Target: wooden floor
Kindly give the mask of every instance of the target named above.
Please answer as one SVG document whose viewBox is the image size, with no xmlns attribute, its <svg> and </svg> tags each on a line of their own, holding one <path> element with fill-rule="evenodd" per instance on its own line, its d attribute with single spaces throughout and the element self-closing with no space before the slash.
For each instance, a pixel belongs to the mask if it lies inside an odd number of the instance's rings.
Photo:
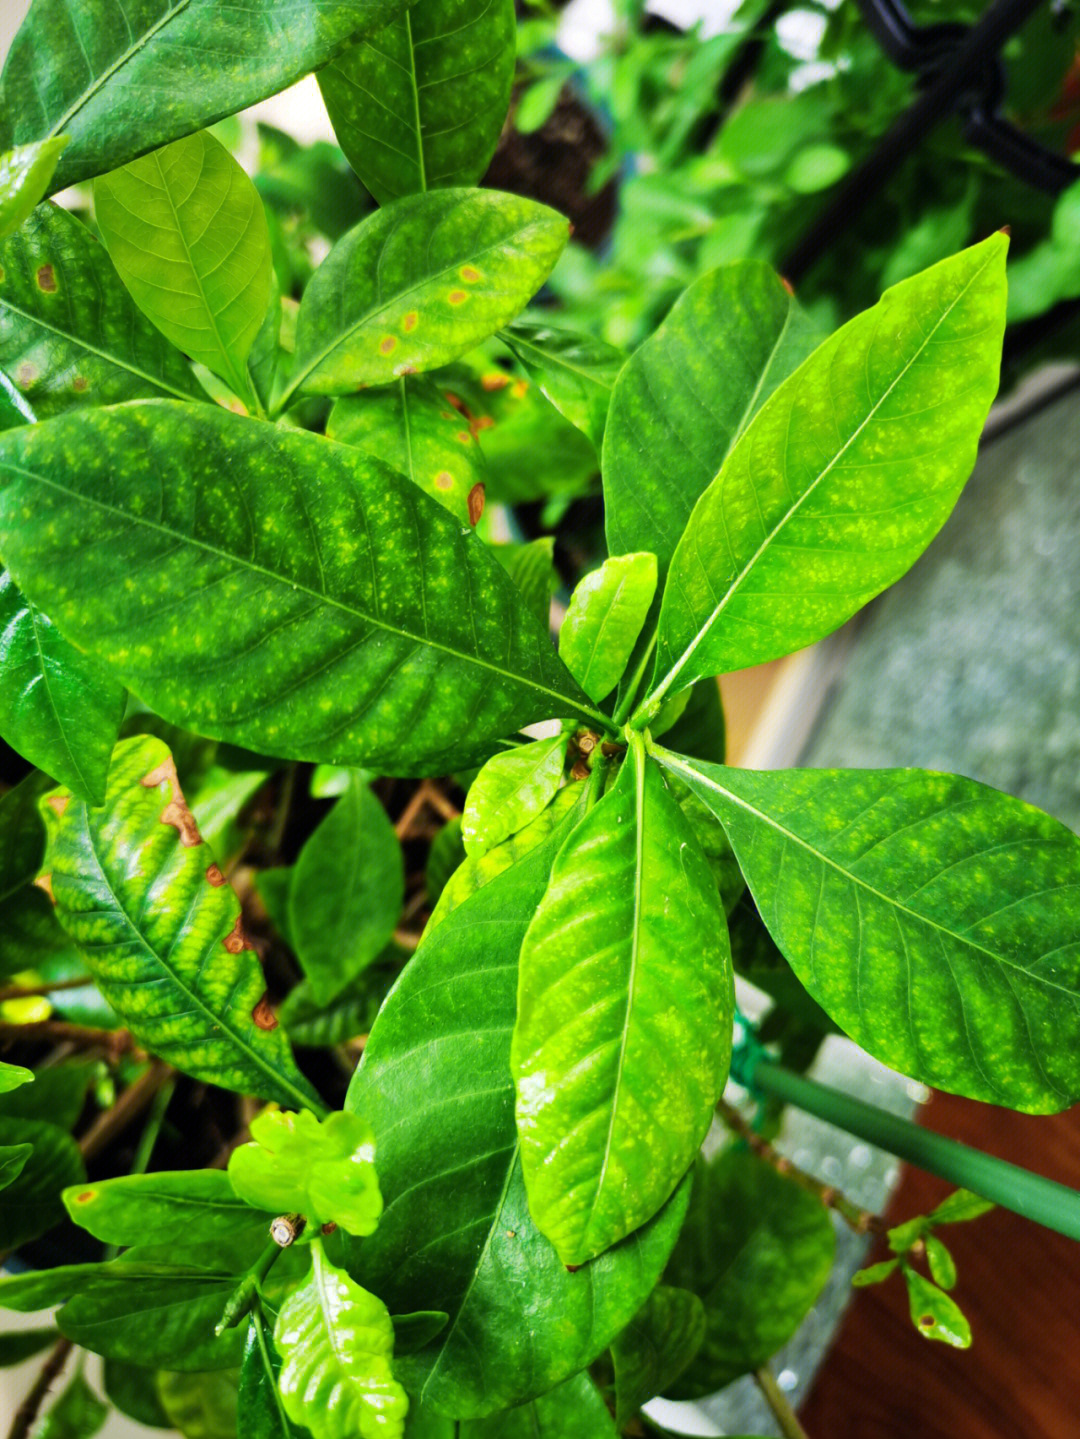
<svg viewBox="0 0 1080 1439">
<path fill-rule="evenodd" d="M 834 1347 L 799 1415 L 812 1439 L 1080 1439 L 1080 1245 L 998 1209 L 979 1220 L 941 1231 L 957 1262 L 960 1277 L 953 1294 L 971 1322 L 974 1344 L 964 1353 L 920 1338 L 910 1322 L 905 1285 L 896 1275 L 885 1284 L 857 1292 Z M 1080 1189 L 1080 1107 L 1057 1117 L 1026 1116 L 935 1093 L 920 1117 L 927 1126 Z M 934 1207 L 950 1187 L 916 1170 L 905 1169 L 888 1218 L 893 1224 Z M 888 1257 L 884 1245 L 870 1259 Z"/>
</svg>

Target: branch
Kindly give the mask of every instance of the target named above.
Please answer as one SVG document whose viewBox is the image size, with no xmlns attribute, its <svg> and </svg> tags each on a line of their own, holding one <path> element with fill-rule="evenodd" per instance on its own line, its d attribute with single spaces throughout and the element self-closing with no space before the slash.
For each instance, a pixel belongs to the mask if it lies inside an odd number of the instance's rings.
<svg viewBox="0 0 1080 1439">
<path fill-rule="evenodd" d="M 49 1353 L 36 1381 L 17 1411 L 8 1434 L 8 1439 L 26 1439 L 30 1433 L 40 1407 L 53 1383 L 60 1375 L 73 1348 L 73 1341 L 62 1336 Z"/>
<path fill-rule="evenodd" d="M 59 981 L 48 982 L 35 986 L 25 986 L 13 985 L 0 988 L 0 1002 L 15 999 L 44 996 L 57 992 L 85 987 L 94 982 L 92 976 L 81 976 Z"/>
<path fill-rule="evenodd" d="M 84 1161 L 93 1158 L 149 1106 L 155 1095 L 177 1072 L 172 1066 L 156 1058 L 141 1076 L 126 1088 L 110 1109 L 101 1113 L 78 1142 Z"/>
<path fill-rule="evenodd" d="M 753 1377 L 785 1439 L 810 1439 L 790 1404 L 768 1367 L 763 1366 L 754 1371 Z"/>
<path fill-rule="evenodd" d="M 114 1029 L 94 1028 L 52 1019 L 25 1023 L 0 1021 L 0 1043 L 15 1040 L 52 1039 L 70 1042 L 81 1047 L 100 1046 L 117 1058 L 125 1054 L 137 1052 L 137 1045 L 131 1033 L 125 1029 Z"/>
</svg>

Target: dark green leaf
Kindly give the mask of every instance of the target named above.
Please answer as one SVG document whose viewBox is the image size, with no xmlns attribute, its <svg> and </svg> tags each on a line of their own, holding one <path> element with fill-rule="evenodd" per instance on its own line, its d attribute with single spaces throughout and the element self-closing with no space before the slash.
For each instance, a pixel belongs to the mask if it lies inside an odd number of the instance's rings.
<svg viewBox="0 0 1080 1439">
<path fill-rule="evenodd" d="M 973 465 L 982 426 L 997 389 L 1004 319 L 1006 235 L 998 234 L 886 292 L 877 305 L 841 328 L 774 392 L 734 445 L 715 480 L 699 499 L 674 557 L 661 611 L 655 681 L 647 714 L 662 696 L 701 677 L 732 671 L 792 652 L 829 633 L 909 569 L 948 517 Z"/>
<path fill-rule="evenodd" d="M 365 1035 L 370 1031 L 382 1002 L 401 969 L 408 953 L 396 945 L 391 945 L 378 960 L 350 987 L 325 1006 L 316 1003 L 306 982 L 296 986 L 278 1010 L 278 1017 L 294 1044 L 313 1048 L 331 1047 Z"/>
<path fill-rule="evenodd" d="M 202 131 L 175 142 L 95 181 L 95 214 L 102 235 L 123 282 L 143 313 L 177 348 L 225 380 L 241 399 L 251 399 L 251 386 L 245 365 L 270 302 L 272 264 L 268 228 L 261 200 L 246 173 L 214 137 Z"/>
<path fill-rule="evenodd" d="M 517 1092 L 517 1124 L 531 1216 L 567 1265 L 582 1265 L 653 1217 L 685 1174 L 709 1127 L 729 1067 L 734 991 L 725 918 L 704 856 L 657 768 L 637 742 L 624 761 L 617 782 L 567 838 L 553 865 L 549 885 L 523 942 L 512 1063 Z"/>
<path fill-rule="evenodd" d="M 207 407 L 148 402 L 8 431 L 0 440 L 0 548 L 17 581 L 72 640 L 108 664 L 158 712 L 189 728 L 288 757 L 368 765 L 383 773 L 443 772 L 486 758 L 496 737 L 555 713 L 596 717 L 497 561 L 417 487 L 351 448 Z M 68 463 L 72 445 L 81 458 L 76 471 Z"/>
<path fill-rule="evenodd" d="M 750 896 L 743 891 L 729 914 L 729 929 L 734 967 L 737 973 L 768 995 L 779 1009 L 802 1023 L 812 1025 L 821 1033 L 838 1032 L 836 1025 L 807 990 L 773 940 Z M 692 798 L 697 799 L 696 791 L 689 791 Z"/>
<path fill-rule="evenodd" d="M 614 384 L 626 358 L 620 351 L 602 341 L 570 331 L 553 328 L 542 321 L 520 319 L 499 335 L 518 358 L 531 378 L 561 414 L 590 439 L 599 453 L 601 447 Z"/>
<path fill-rule="evenodd" d="M 111 1359 L 105 1361 L 103 1367 L 103 1386 L 107 1397 L 119 1411 L 140 1424 L 153 1428 L 170 1429 L 172 1425 L 162 1406 L 157 1389 L 157 1371 L 121 1360 Z"/>
<path fill-rule="evenodd" d="M 77 1145 L 63 1129 L 49 1123 L 0 1117 L 0 1148 L 30 1144 L 34 1147 L 16 1177 L 0 1191 L 0 1234 L 6 1249 L 15 1249 L 48 1231 L 65 1216 L 59 1196 L 61 1189 L 85 1178 L 85 1168 Z"/>
<path fill-rule="evenodd" d="M 542 537 L 523 545 L 510 544 L 490 546 L 490 551 L 510 576 L 529 608 L 546 630 L 549 625 L 551 598 L 559 587 L 559 577 L 554 565 L 554 537 Z"/>
<path fill-rule="evenodd" d="M 647 1400 L 667 1391 L 683 1373 L 701 1349 L 706 1334 L 706 1313 L 700 1297 L 688 1290 L 661 1285 L 653 1293 L 645 1306 L 612 1344 L 616 1391 L 616 1424 L 621 1432 Z"/>
<path fill-rule="evenodd" d="M 514 1129 L 509 1050 L 516 1003 L 517 958 L 524 932 L 543 894 L 562 832 L 550 834 L 519 863 L 479 889 L 427 936 L 384 1006 L 369 1039 L 346 1104 L 373 1123 L 386 1208 L 377 1234 L 350 1249 L 350 1269 L 397 1313 L 436 1306 L 450 1315 L 448 1324 L 426 1348 L 395 1361 L 397 1375 L 417 1400 L 453 1415 L 476 1416 L 531 1400 L 591 1362 L 638 1310 L 653 1287 L 681 1223 L 687 1197 L 685 1186 L 647 1227 L 577 1273 L 569 1273 L 529 1218 Z"/>
<path fill-rule="evenodd" d="M 28 1143 L 0 1145 L 0 1189 L 5 1188 L 16 1180 L 24 1169 L 33 1149 L 33 1145 Z"/>
<path fill-rule="evenodd" d="M 254 1213 L 250 1205 L 238 1198 L 224 1170 L 193 1170 L 124 1176 L 87 1185 L 79 1185 L 65 1191 L 62 1199 L 73 1221 L 104 1242 L 121 1247 L 149 1242 L 197 1251 L 201 1243 L 249 1241 L 254 1235 L 267 1236 L 270 1220 L 281 1210 L 271 1204 L 272 1213 Z"/>
<path fill-rule="evenodd" d="M 957 1271 L 955 1263 L 947 1247 L 937 1236 L 931 1234 L 926 1236 L 924 1242 L 927 1261 L 931 1276 L 935 1283 L 945 1290 L 953 1289 L 957 1281 Z"/>
<path fill-rule="evenodd" d="M 713 678 L 698 681 L 689 691 L 689 700 L 680 717 L 665 734 L 666 747 L 687 756 L 723 765 L 726 757 L 726 727 L 719 686 Z M 660 736 L 654 731 L 655 738 Z"/>
<path fill-rule="evenodd" d="M 747 1149 L 727 1148 L 710 1164 L 699 1163 L 690 1215 L 668 1269 L 666 1279 L 698 1294 L 704 1302 L 707 1320 L 705 1341 L 694 1362 L 670 1390 L 671 1398 L 692 1398 L 714 1392 L 736 1378 L 761 1366 L 788 1340 L 802 1322 L 828 1277 L 834 1256 L 835 1236 L 829 1213 L 817 1197 L 781 1175 Z"/>
<path fill-rule="evenodd" d="M 59 1337 L 58 1332 L 54 1327 L 28 1330 L 15 1330 L 10 1332 L 0 1333 L 0 1368 L 12 1367 L 19 1364 L 53 1346 Z"/>
<path fill-rule="evenodd" d="M 285 27 L 276 0 L 259 0 L 240 8 L 218 0 L 127 0 L 124 5 L 88 0 L 76 7 L 67 0 L 37 0 L 13 41 L 3 73 L 0 147 L 66 133 L 72 139 L 57 168 L 52 185 L 54 191 L 106 171 L 278 92 L 330 60 L 348 40 L 382 27 L 401 9 L 401 0 L 343 0 L 328 7 L 317 0 L 301 0 L 290 8 Z"/>
<path fill-rule="evenodd" d="M 911 1318 L 916 1328 L 925 1338 L 940 1341 L 959 1349 L 970 1348 L 972 1340 L 970 1325 L 954 1300 L 906 1263 L 902 1268 L 908 1289 Z"/>
<path fill-rule="evenodd" d="M 58 136 L 46 140 L 18 146 L 0 156 L 0 238 L 6 237 L 20 227 L 45 195 L 60 156 L 69 141 L 68 136 Z"/>
<path fill-rule="evenodd" d="M 171 1426 L 188 1439 L 238 1439 L 237 1418 L 237 1376 L 234 1371 L 198 1373 L 162 1371 L 157 1376 L 158 1395 Z"/>
<path fill-rule="evenodd" d="M 420 1311 L 410 1314 L 392 1316 L 395 1338 L 395 1349 L 398 1355 L 414 1352 L 430 1343 L 449 1324 L 449 1315 L 441 1311 Z"/>
<path fill-rule="evenodd" d="M 487 1418 L 464 1423 L 459 1426 L 460 1439 L 615 1439 L 616 1428 L 600 1393 L 587 1374 L 581 1373 L 565 1381 L 544 1395 L 526 1404 Z"/>
<path fill-rule="evenodd" d="M 294 372 L 285 393 L 340 394 L 368 385 L 388 384 L 402 375 L 434 369 L 465 353 L 519 313 L 549 274 L 569 238 L 567 221 L 553 211 L 529 200 L 489 190 L 455 189 L 410 196 L 367 218 L 338 242 L 305 291 L 298 319 Z"/>
<path fill-rule="evenodd" d="M 36 417 L 42 420 L 74 408 L 106 405 L 141 397 L 166 396 L 206 399 L 185 360 L 142 315 L 126 292 L 104 247 L 81 222 L 54 204 L 40 206 L 18 233 L 0 243 L 0 367 L 29 402 Z"/>
<path fill-rule="evenodd" d="M 46 964 L 51 959 L 68 954 L 73 948 L 55 918 L 52 906 L 45 892 L 33 883 L 44 865 L 45 827 L 37 807 L 38 799 L 51 786 L 48 778 L 35 772 L 0 798 L 0 976 L 5 977 Z"/>
<path fill-rule="evenodd" d="M 462 822 L 460 816 L 446 822 L 431 841 L 425 872 L 425 886 L 430 904 L 434 905 L 439 899 L 447 883 L 456 869 L 467 858 L 461 834 Z"/>
<path fill-rule="evenodd" d="M 693 509 L 756 411 L 810 351 L 818 338 L 775 274 L 761 261 L 742 261 L 706 274 L 683 294 L 659 329 L 629 360 L 615 384 L 603 450 L 605 516 L 610 553 L 650 550 L 657 555 L 661 574 L 665 574 Z"/>
<path fill-rule="evenodd" d="M 499 137 L 508 108 L 515 61 L 515 21 L 513 0 L 423 0 L 375 34 L 345 50 L 334 63 L 319 72 L 318 80 L 338 142 L 366 188 L 384 205 L 402 196 L 446 186 L 474 185 L 485 172 Z"/>
<path fill-rule="evenodd" d="M 846 1033 L 888 1065 L 936 1087 L 1031 1112 L 1056 1112 L 1080 1098 L 1080 838 L 1032 806 L 965 778 L 916 770 L 751 772 L 690 763 L 665 754 L 663 758 L 721 817 L 762 917 L 804 986 Z"/>
<path fill-rule="evenodd" d="M 41 1421 L 33 1428 L 34 1439 L 90 1439 L 101 1430 L 109 1413 L 109 1408 L 88 1386 L 80 1370 L 75 1375 Z"/>
<path fill-rule="evenodd" d="M 172 759 L 162 741 L 145 735 L 121 742 L 114 752 L 105 807 L 91 810 L 83 801 L 54 796 L 46 806 L 50 827 L 49 862 L 59 918 L 80 947 L 101 991 L 146 1047 L 199 1078 L 294 1105 L 318 1102 L 293 1062 L 285 1036 L 259 1023 L 264 986 L 261 968 L 241 929 L 239 902 L 202 843 L 178 785 Z"/>
<path fill-rule="evenodd" d="M 240 1374 L 237 1409 L 237 1431 L 245 1439 L 299 1439 L 300 1431 L 294 1426 L 286 1413 L 278 1388 L 281 1360 L 258 1305 L 253 1313 L 246 1341 Z"/>
<path fill-rule="evenodd" d="M 94 1281 L 103 1270 L 103 1265 L 96 1263 L 85 1263 L 38 1271 L 28 1271 L 17 1275 L 0 1277 L 0 1307 L 24 1313 L 47 1309 L 65 1300 Z"/>
<path fill-rule="evenodd" d="M 559 635 L 559 655 L 590 698 L 596 702 L 605 698 L 619 681 L 632 654 L 656 592 L 657 568 L 655 555 L 643 552 L 613 556 L 582 579 L 573 592 Z"/>
<path fill-rule="evenodd" d="M 26 758 L 92 804 L 103 803 L 110 757 L 124 713 L 125 691 L 106 672 L 67 642 L 45 614 L 21 594 L 8 572 L 0 569 L 0 654 L 3 666 L 3 685 L 0 689 L 0 735 Z"/>
<path fill-rule="evenodd" d="M 373 794 L 365 776 L 354 771 L 346 789 L 305 844 L 292 871 L 288 900 L 288 940 L 300 961 L 316 1003 L 327 1004 L 341 993 L 385 950 L 400 917 L 404 891 L 404 872 L 400 843 L 381 803 Z"/>
<path fill-rule="evenodd" d="M 33 1080 L 32 1087 L 23 1087 L 4 1093 L 4 1080 L 0 1077 L 0 1117 L 46 1121 L 70 1132 L 74 1127 L 83 1109 L 88 1088 L 95 1075 L 93 1064 L 74 1061 L 39 1068 L 36 1073 L 23 1069 L 27 1081 Z M 0 1066 L 7 1070 L 13 1066 Z"/>
<path fill-rule="evenodd" d="M 482 855 L 533 821 L 550 804 L 561 784 L 570 734 L 559 734 L 499 753 L 487 761 L 470 787 L 461 821 L 461 835 L 467 854 Z"/>
</svg>

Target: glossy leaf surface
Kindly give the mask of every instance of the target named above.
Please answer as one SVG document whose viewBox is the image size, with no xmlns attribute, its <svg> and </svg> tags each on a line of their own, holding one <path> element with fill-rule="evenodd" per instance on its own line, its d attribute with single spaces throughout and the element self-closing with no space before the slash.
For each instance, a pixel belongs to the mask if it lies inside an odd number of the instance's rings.
<svg viewBox="0 0 1080 1439">
<path fill-rule="evenodd" d="M 449 1314 L 449 1323 L 424 1349 L 396 1360 L 395 1371 L 417 1401 L 453 1416 L 479 1416 L 529 1401 L 590 1363 L 639 1309 L 655 1283 L 681 1223 L 688 1194 L 683 1188 L 652 1223 L 590 1265 L 570 1274 L 530 1219 L 517 1151 L 508 1053 L 515 1009 L 517 959 L 523 935 L 543 893 L 561 834 L 557 830 L 518 863 L 476 891 L 426 937 L 382 1009 L 349 1092 L 347 1107 L 366 1116 L 375 1128 L 380 1181 L 387 1205 L 377 1234 L 350 1249 L 350 1270 L 396 1312 L 435 1307 Z"/>
<path fill-rule="evenodd" d="M 1000 234 L 888 290 L 877 305 L 838 330 L 774 393 L 748 426 L 696 506 L 675 555 L 661 613 L 654 692 L 659 695 L 703 676 L 724 673 L 790 653 L 831 632 L 911 566 L 947 519 L 971 470 L 986 414 L 997 390 L 1004 319 L 1006 236 Z"/>
<path fill-rule="evenodd" d="M 142 397 L 165 396 L 206 399 L 185 360 L 143 316 L 127 293 L 105 249 L 84 224 L 54 204 L 40 205 L 19 232 L 0 242 L 0 365 L 39 421 L 74 408 L 106 405 Z"/>
<path fill-rule="evenodd" d="M 841 1028 L 885 1063 L 936 1087 L 1031 1112 L 1056 1112 L 1080 1097 L 1080 839 L 1058 822 L 1025 803 L 968 779 L 918 770 L 750 772 L 687 763 L 667 755 L 664 760 L 720 815 L 763 919 L 804 986 Z"/>
<path fill-rule="evenodd" d="M 32 1144 L 32 1151 L 20 1165 L 16 1159 L 17 1172 L 0 1192 L 0 1230 L 7 1248 L 15 1249 L 48 1231 L 64 1217 L 59 1195 L 61 1188 L 85 1178 L 85 1169 L 79 1149 L 70 1136 L 57 1126 L 43 1122 L 0 1117 L 0 1150 Z"/>
<path fill-rule="evenodd" d="M 239 1146 L 230 1157 L 227 1176 L 237 1194 L 259 1209 L 300 1212 L 319 1224 L 333 1222 L 350 1234 L 366 1237 L 375 1231 L 383 1206 L 376 1175 L 372 1129 L 359 1115 L 334 1111 L 320 1124 L 310 1112 L 290 1113 L 266 1110 L 250 1123 L 253 1142 Z"/>
<path fill-rule="evenodd" d="M 123 282 L 143 313 L 178 349 L 223 378 L 242 399 L 251 395 L 250 383 L 244 367 L 270 302 L 272 261 L 266 215 L 256 189 L 240 165 L 214 137 L 202 131 L 175 142 L 97 180 L 94 189 L 96 219 Z"/>
<path fill-rule="evenodd" d="M 400 844 L 383 807 L 371 790 L 365 775 L 352 770 L 345 790 L 306 842 L 292 871 L 288 894 L 288 938 L 309 981 L 315 1003 L 330 1003 L 384 951 L 400 918 L 405 878 Z"/>
<path fill-rule="evenodd" d="M 520 312 L 552 270 L 568 239 L 568 222 L 542 204 L 491 190 L 452 189 L 407 197 L 365 219 L 337 243 L 305 291 L 298 317 L 295 364 L 287 392 L 337 395 L 368 385 L 388 384 L 403 375 L 434 369 L 468 351 Z"/>
<path fill-rule="evenodd" d="M 561 414 L 590 439 L 599 453 L 601 447 L 614 385 L 625 360 L 623 353 L 602 341 L 526 318 L 519 320 L 500 333 L 500 338 L 508 345 L 532 379 Z"/>
<path fill-rule="evenodd" d="M 48 859 L 58 916 L 81 950 L 102 992 L 144 1046 L 186 1071 L 211 1082 L 297 1104 L 312 1102 L 311 1090 L 295 1067 L 284 1034 L 257 1023 L 265 987 L 259 962 L 242 934 L 239 902 L 208 853 L 181 793 L 170 754 L 162 742 L 146 735 L 122 742 L 114 752 L 105 806 L 95 809 L 78 800 L 59 796 L 45 806 L 50 828 Z"/>
<path fill-rule="evenodd" d="M 777 277 L 763 262 L 746 261 L 720 268 L 702 277 L 683 294 L 656 333 L 633 354 L 614 387 L 603 453 L 606 533 L 611 554 L 647 550 L 657 554 L 661 574 L 665 574 L 693 509 L 754 413 L 812 349 L 818 338 Z"/>
<path fill-rule="evenodd" d="M 512 1063 L 517 1095 L 516 1116 L 531 1215 L 567 1265 L 581 1265 L 645 1223 L 658 1210 L 687 1171 L 708 1128 L 729 1067 L 734 994 L 726 924 L 715 885 L 703 855 L 657 768 L 637 745 L 628 753 L 614 786 L 576 827 L 553 861 L 550 882 L 522 945 Z"/>
<path fill-rule="evenodd" d="M 536 818 L 554 797 L 561 783 L 569 737 L 561 734 L 512 749 L 493 756 L 482 768 L 469 789 L 461 822 L 461 835 L 467 855 L 482 855 Z"/>
<path fill-rule="evenodd" d="M 220 0 L 131 0 L 74 4 L 67 0 L 36 0 L 12 44 L 2 76 L 0 148 L 63 133 L 71 137 L 51 183 L 55 190 L 104 172 L 282 90 L 330 59 L 348 40 L 385 25 L 401 7 L 400 0 L 348 0 L 329 6 L 317 0 L 292 0 L 285 12 L 275 0 L 255 0 L 241 8 Z"/>
<path fill-rule="evenodd" d="M 644 1403 L 668 1390 L 682 1374 L 702 1347 L 706 1332 L 706 1313 L 700 1297 L 688 1290 L 662 1285 L 657 1287 L 642 1310 L 612 1344 L 616 1391 L 616 1423 L 622 1431 Z"/>
<path fill-rule="evenodd" d="M 547 1393 L 526 1404 L 488 1418 L 464 1423 L 460 1427 L 461 1439 L 614 1439 L 617 1432 L 600 1392 L 586 1373 L 581 1373 L 565 1381 Z"/>
<path fill-rule="evenodd" d="M 593 713 L 498 562 L 439 506 L 370 457 L 312 434 L 288 431 L 213 408 L 146 403 L 6 432 L 0 444 L 0 548 L 16 580 L 69 637 L 106 663 L 158 713 L 202 734 L 236 740 L 267 754 L 373 767 L 382 773 L 444 772 L 486 758 L 496 737 L 551 714 Z M 73 445 L 81 458 L 77 471 L 67 461 Z"/>
<path fill-rule="evenodd" d="M 130 1246 L 146 1242 L 195 1249 L 202 1243 L 249 1241 L 253 1235 L 267 1235 L 270 1221 L 281 1210 L 271 1205 L 272 1213 L 253 1213 L 251 1206 L 237 1197 L 227 1175 L 221 1170 L 206 1169 L 123 1176 L 87 1185 L 77 1185 L 62 1192 L 63 1201 L 73 1221 L 107 1244 Z"/>
<path fill-rule="evenodd" d="M 0 569 L 0 668 L 4 674 L 0 695 L 0 733 L 23 757 L 95 805 L 103 802 L 110 757 L 123 716 L 125 700 L 124 688 L 67 642 L 45 614 L 23 596 L 8 573 Z"/>
<path fill-rule="evenodd" d="M 43 964 L 72 950 L 71 943 L 57 922 L 48 895 L 34 882 L 43 868 L 45 848 L 45 828 L 36 803 L 51 783 L 41 774 L 32 774 L 0 797 L 0 976 L 6 977 Z"/>
<path fill-rule="evenodd" d="M 366 188 L 383 206 L 400 197 L 441 187 L 470 185 L 478 181 L 487 168 L 507 114 L 515 60 L 514 0 L 426 0 L 408 9 L 385 28 L 349 48 L 317 77 L 338 142 Z"/>
<path fill-rule="evenodd" d="M 157 1377 L 158 1394 L 171 1425 L 187 1439 L 238 1439 L 237 1420 L 237 1384 L 235 1373 L 218 1371 L 196 1373 L 161 1371 Z"/>
<path fill-rule="evenodd" d="M 407 1395 L 392 1373 L 394 1330 L 385 1305 L 329 1262 L 318 1240 L 313 1244 L 313 1271 L 307 1283 L 284 1301 L 277 1320 L 273 1339 L 282 1359 L 278 1388 L 288 1417 L 309 1429 L 317 1439 L 401 1439 L 408 1405 Z"/>
<path fill-rule="evenodd" d="M 581 580 L 573 592 L 559 635 L 559 654 L 586 694 L 597 703 L 606 697 L 617 684 L 631 656 L 655 595 L 657 582 L 656 556 L 649 552 L 612 556 Z"/>
<path fill-rule="evenodd" d="M 54 138 L 18 146 L 0 156 L 0 238 L 4 238 L 18 229 L 45 195 L 60 155 L 68 142 L 68 136 L 58 136 Z"/>
<path fill-rule="evenodd" d="M 672 1398 L 692 1398 L 711 1393 L 765 1363 L 795 1332 L 826 1282 L 834 1258 L 835 1236 L 830 1215 L 817 1197 L 781 1175 L 747 1149 L 726 1148 L 710 1165 L 699 1162 L 690 1214 L 667 1271 L 666 1280 L 699 1294 L 707 1312 L 704 1344 L 688 1370 L 668 1391 Z"/>
<path fill-rule="evenodd" d="M 17 1089 L 4 1092 L 0 1082 L 0 1116 L 46 1121 L 71 1133 L 83 1110 L 88 1090 L 98 1071 L 94 1062 L 83 1062 L 76 1060 L 39 1067 L 36 1072 L 21 1070 L 26 1079 Z"/>
<path fill-rule="evenodd" d="M 951 1297 L 908 1265 L 903 1265 L 903 1274 L 908 1289 L 911 1318 L 916 1328 L 925 1338 L 942 1342 L 954 1348 L 965 1349 L 971 1347 L 972 1337 L 969 1323 L 957 1304 Z"/>
<path fill-rule="evenodd" d="M 109 1414 L 109 1407 L 93 1392 L 79 1370 L 70 1381 L 34 1431 L 35 1439 L 90 1439 L 102 1429 Z"/>
<path fill-rule="evenodd" d="M 247 1439 L 299 1439 L 301 1431 L 294 1427 L 286 1412 L 277 1385 L 282 1362 L 274 1345 L 271 1331 L 257 1306 L 248 1331 L 241 1368 L 237 1400 L 237 1431 Z"/>
<path fill-rule="evenodd" d="M 4 1062 L 0 1062 L 0 1095 L 4 1095 L 34 1080 L 34 1072 L 24 1067 Z"/>
</svg>

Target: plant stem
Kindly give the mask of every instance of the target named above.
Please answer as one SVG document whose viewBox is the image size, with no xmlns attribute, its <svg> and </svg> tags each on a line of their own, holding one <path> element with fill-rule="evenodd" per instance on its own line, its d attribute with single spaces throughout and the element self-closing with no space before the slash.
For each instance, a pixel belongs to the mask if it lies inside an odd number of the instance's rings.
<svg viewBox="0 0 1080 1439">
<path fill-rule="evenodd" d="M 133 1036 L 126 1029 L 114 1029 L 95 1028 L 54 1020 L 43 1020 L 22 1024 L 9 1021 L 0 1021 L 0 1042 L 11 1040 L 31 1040 L 38 1038 L 65 1040 L 84 1047 L 99 1045 L 117 1057 L 135 1050 L 136 1046 Z"/>
<path fill-rule="evenodd" d="M 924 1129 L 914 1123 L 787 1070 L 760 1056 L 748 1076 L 753 1093 L 772 1095 L 914 1165 L 1071 1238 L 1080 1240 L 1080 1192 L 973 1148 Z"/>
<path fill-rule="evenodd" d="M 140 1175 L 145 1173 L 161 1130 L 165 1115 L 175 1090 L 175 1080 L 169 1077 L 154 1096 L 147 1121 L 139 1140 L 129 1173 L 135 1175 Z M 106 1245 L 103 1255 L 105 1262 L 117 1257 L 120 1246 L 114 1244 Z"/>
<path fill-rule="evenodd" d="M 790 1404 L 768 1367 L 763 1366 L 754 1371 L 754 1379 L 776 1421 L 785 1439 L 810 1439 Z"/>
<path fill-rule="evenodd" d="M 32 986 L 13 985 L 0 988 L 0 1002 L 15 999 L 45 996 L 57 992 L 85 987 L 94 982 L 92 976 L 81 976 L 60 981 L 54 981 Z"/>
<path fill-rule="evenodd" d="M 160 1060 L 154 1060 L 143 1074 L 124 1090 L 114 1105 L 100 1115 L 77 1143 L 85 1161 L 93 1158 L 149 1105 L 159 1091 L 175 1077 L 176 1069 Z"/>
<path fill-rule="evenodd" d="M 40 1407 L 53 1383 L 61 1374 L 73 1347 L 73 1341 L 62 1336 L 50 1351 L 36 1381 L 17 1411 L 8 1434 L 8 1439 L 25 1439 L 29 1435 Z"/>
<path fill-rule="evenodd" d="M 259 1287 L 274 1264 L 284 1251 L 284 1246 L 271 1239 L 256 1261 L 243 1277 L 227 1302 L 221 1318 L 214 1331 L 219 1336 L 227 1329 L 237 1327 L 258 1300 Z"/>
</svg>

